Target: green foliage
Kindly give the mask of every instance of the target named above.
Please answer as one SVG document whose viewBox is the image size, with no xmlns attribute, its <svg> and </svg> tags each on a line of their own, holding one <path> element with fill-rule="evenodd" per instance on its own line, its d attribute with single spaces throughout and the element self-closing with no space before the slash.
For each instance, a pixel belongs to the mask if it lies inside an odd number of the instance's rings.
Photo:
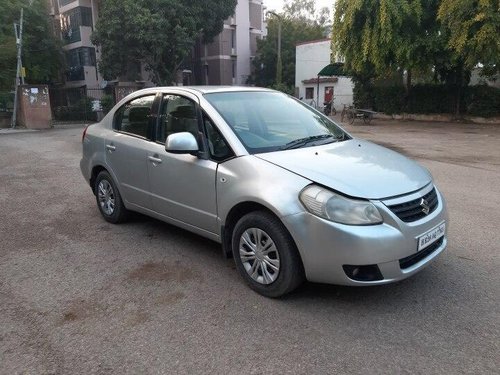
<svg viewBox="0 0 500 375">
<path fill-rule="evenodd" d="M 285 12 L 280 15 L 282 19 L 281 49 L 282 63 L 282 81 L 285 86 L 295 87 L 295 49 L 297 43 L 325 38 L 327 34 L 328 26 L 328 19 L 323 11 L 316 15 L 313 0 L 296 0 L 287 3 L 285 6 Z M 253 61 L 253 71 L 252 75 L 249 79 L 249 83 L 259 86 L 268 87 L 272 85 L 276 82 L 278 28 L 279 18 L 273 15 L 268 18 L 267 25 L 267 35 L 266 39 L 258 40 L 257 49 L 257 56 Z"/>
<path fill-rule="evenodd" d="M 442 22 L 449 34 L 448 47 L 456 53 L 463 61 L 466 69 L 471 70 L 479 63 L 483 64 L 492 74 L 500 70 L 500 9 L 498 0 L 482 0 L 478 1 L 464 0 L 441 0 L 438 12 L 438 20 Z"/>
<path fill-rule="evenodd" d="M 113 107 L 115 103 L 114 104 L 114 99 L 112 95 L 106 94 L 102 96 L 101 103 L 102 109 L 104 114 L 107 114 Z"/>
<path fill-rule="evenodd" d="M 0 92 L 0 112 L 13 111 L 14 94 L 10 92 Z"/>
<path fill-rule="evenodd" d="M 474 86 L 468 87 L 465 96 L 465 104 L 468 114 L 476 116 L 485 117 L 500 116 L 500 89 L 484 85 Z"/>
<path fill-rule="evenodd" d="M 59 71 L 62 64 L 62 56 L 59 42 L 53 34 L 47 7 L 47 2 L 43 0 L 34 0 L 30 6 L 29 0 L 0 0 L 0 89 L 9 90 L 13 89 L 16 72 L 16 58 L 17 54 L 13 23 L 19 23 L 21 7 L 24 7 L 24 23 L 22 59 L 27 75 L 25 79 L 27 83 L 50 83 L 58 78 Z"/>
<path fill-rule="evenodd" d="M 407 101 L 402 108 L 402 111 L 409 113 L 429 114 L 450 113 L 455 113 L 455 95 L 457 88 L 449 85 L 429 84 L 424 85 L 417 85 L 412 87 L 407 99 Z M 463 103 L 461 106 L 461 111 L 464 112 Z"/>
<path fill-rule="evenodd" d="M 403 111 L 405 103 L 404 101 L 405 95 L 405 90 L 404 86 L 398 85 L 400 86 L 376 86 L 373 88 L 374 110 L 382 112 L 388 114 L 399 113 Z"/>
<path fill-rule="evenodd" d="M 404 85 L 382 85 L 378 84 L 372 86 L 369 93 L 359 89 L 354 91 L 354 96 L 355 106 L 359 108 L 367 108 L 362 103 L 364 96 L 371 95 L 374 104 L 372 109 L 387 114 L 399 114 L 403 113 L 426 114 L 432 114 L 455 113 L 455 107 L 456 93 L 457 88 L 449 85 L 437 84 L 414 85 L 411 90 L 407 95 Z M 464 89 L 464 96 L 460 103 L 460 109 L 463 114 L 485 117 L 500 116 L 500 89 L 484 85 L 478 86 L 470 86 Z"/>
<path fill-rule="evenodd" d="M 352 71 L 354 75 L 369 76 L 369 78 L 380 78 L 391 72 L 407 73 L 407 92 L 412 91 L 411 81 L 412 73 L 431 76 L 434 82 L 443 81 L 447 86 L 446 92 L 451 91 L 454 96 L 454 111 L 457 116 L 463 110 L 466 87 L 469 83 L 471 70 L 479 64 L 484 65 L 483 74 L 492 75 L 500 70 L 500 14 L 498 0 L 336 0 L 332 44 L 335 53 L 345 56 L 346 68 Z M 360 87 L 358 97 L 369 94 L 369 87 Z M 422 105 L 433 112 L 432 106 Z M 405 106 L 409 108 L 414 104 L 407 102 Z M 421 103 L 429 98 L 422 98 Z M 407 94 L 406 99 L 412 98 Z"/>
<path fill-rule="evenodd" d="M 283 83 L 276 83 L 272 85 L 269 88 L 291 95 L 294 95 L 294 86 L 288 86 Z"/>
<path fill-rule="evenodd" d="M 346 68 L 355 72 L 361 73 L 368 63 L 372 65 L 376 73 L 385 74 L 388 70 L 400 68 L 410 68 L 417 50 L 422 49 L 419 31 L 423 17 L 423 8 L 420 0 L 336 0 L 333 27 L 333 51 L 345 57 Z M 435 31 L 431 29 L 432 35 L 426 34 L 426 39 L 435 37 Z M 425 56 L 424 50 L 418 53 L 419 57 Z"/>
<path fill-rule="evenodd" d="M 138 63 L 143 62 L 146 68 L 151 74 L 154 82 L 160 85 L 165 84 L 170 84 L 174 81 L 176 73 L 183 61 L 189 54 L 197 39 L 202 35 L 205 40 L 209 40 L 222 31 L 224 20 L 234 13 L 237 0 L 149 0 L 140 2 L 133 0 L 108 0 L 101 3 L 100 15 L 92 39 L 93 43 L 101 47 L 102 54 L 100 64 L 100 70 L 106 79 L 124 78 L 135 79 L 138 72 Z"/>
<path fill-rule="evenodd" d="M 83 97 L 74 104 L 66 106 L 60 106 L 53 108 L 54 114 L 54 118 L 59 121 L 97 121 L 97 113 L 92 111 L 92 102 L 94 99 L 86 97 Z"/>
</svg>

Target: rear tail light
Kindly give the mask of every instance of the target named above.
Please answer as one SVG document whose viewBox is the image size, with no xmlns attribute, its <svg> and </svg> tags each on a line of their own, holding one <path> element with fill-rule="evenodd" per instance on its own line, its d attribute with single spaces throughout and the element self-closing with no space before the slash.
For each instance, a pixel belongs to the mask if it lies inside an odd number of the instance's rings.
<svg viewBox="0 0 500 375">
<path fill-rule="evenodd" d="M 89 125 L 85 126 L 82 136 L 82 144 L 85 138 L 88 127 L 88 126 Z"/>
</svg>

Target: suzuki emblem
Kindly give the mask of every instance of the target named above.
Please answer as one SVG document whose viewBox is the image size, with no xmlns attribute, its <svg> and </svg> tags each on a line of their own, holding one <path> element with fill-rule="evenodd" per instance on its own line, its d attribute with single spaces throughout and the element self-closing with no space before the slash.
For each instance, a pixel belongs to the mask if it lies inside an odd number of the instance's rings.
<svg viewBox="0 0 500 375">
<path fill-rule="evenodd" d="M 430 210 L 430 208 L 428 202 L 423 198 L 422 197 L 420 204 L 420 205 L 422 208 L 422 212 L 427 215 L 429 214 Z"/>
</svg>

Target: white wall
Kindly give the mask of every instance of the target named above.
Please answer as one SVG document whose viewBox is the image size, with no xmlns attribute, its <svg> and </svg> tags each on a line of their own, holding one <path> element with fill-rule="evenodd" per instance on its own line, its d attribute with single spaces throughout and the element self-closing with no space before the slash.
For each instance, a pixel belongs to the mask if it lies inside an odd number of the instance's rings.
<svg viewBox="0 0 500 375">
<path fill-rule="evenodd" d="M 325 87 L 330 86 L 334 86 L 334 105 L 337 110 L 341 109 L 343 104 L 351 105 L 353 100 L 352 92 L 353 90 L 353 84 L 351 79 L 346 77 L 337 77 L 339 81 L 332 83 L 320 83 L 319 92 L 319 99 L 318 101 L 317 83 L 305 84 L 302 81 L 316 78 L 320 70 L 330 63 L 331 45 L 331 40 L 325 40 L 304 44 L 296 45 L 296 62 L 295 85 L 298 89 L 299 97 L 303 97 L 305 102 L 310 102 L 310 99 L 305 99 L 306 95 L 306 87 L 314 87 L 314 100 L 319 107 L 323 107 L 324 95 Z"/>
</svg>

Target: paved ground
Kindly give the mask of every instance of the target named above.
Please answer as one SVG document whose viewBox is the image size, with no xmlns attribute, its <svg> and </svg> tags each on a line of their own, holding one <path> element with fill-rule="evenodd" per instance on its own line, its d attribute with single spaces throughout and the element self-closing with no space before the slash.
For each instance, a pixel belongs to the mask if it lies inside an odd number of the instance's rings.
<svg viewBox="0 0 500 375">
<path fill-rule="evenodd" d="M 231 260 L 221 259 L 218 245 L 163 223 L 137 215 L 130 223 L 117 226 L 106 223 L 99 216 L 92 193 L 79 173 L 81 128 L 63 129 L 0 136 L 0 374 L 155 373 L 296 373 L 300 374 L 351 373 L 390 374 L 411 373 L 484 374 L 499 373 L 500 361 L 499 307 L 500 285 L 500 234 L 498 220 L 500 209 L 500 127 L 490 126 L 384 122 L 371 126 L 348 126 L 352 133 L 396 149 L 417 159 L 432 171 L 438 185 L 447 197 L 451 218 L 449 251 L 435 263 L 417 276 L 398 284 L 380 287 L 356 288 L 307 284 L 294 294 L 282 300 L 272 300 L 259 296 L 242 284 Z"/>
</svg>

